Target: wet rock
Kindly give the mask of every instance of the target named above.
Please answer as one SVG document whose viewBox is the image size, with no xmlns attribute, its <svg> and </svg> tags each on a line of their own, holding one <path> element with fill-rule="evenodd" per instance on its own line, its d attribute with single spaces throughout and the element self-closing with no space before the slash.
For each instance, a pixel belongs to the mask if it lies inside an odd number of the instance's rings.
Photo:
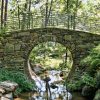
<svg viewBox="0 0 100 100">
<path fill-rule="evenodd" d="M 100 90 L 99 88 L 96 92 L 95 96 L 93 100 L 100 100 Z"/>
<path fill-rule="evenodd" d="M 13 97 L 12 91 L 11 93 L 10 93 L 3 95 L 2 96 L 0 100 L 14 100 Z"/>
<path fill-rule="evenodd" d="M 0 100 L 13 100 L 13 93 L 18 86 L 18 84 L 14 82 L 6 81 L 2 82 L 0 82 Z"/>
<path fill-rule="evenodd" d="M 5 93 L 14 92 L 15 90 L 18 86 L 18 84 L 14 82 L 6 81 L 2 82 L 0 82 L 0 85 L 1 89 L 5 90 Z"/>
<path fill-rule="evenodd" d="M 32 69 L 36 74 L 40 74 L 44 72 L 46 70 L 41 66 L 43 65 L 37 64 L 31 64 L 33 63 L 30 64 Z"/>
<path fill-rule="evenodd" d="M 4 88 L 0 86 L 0 94 L 4 94 L 5 93 L 5 89 Z"/>
</svg>

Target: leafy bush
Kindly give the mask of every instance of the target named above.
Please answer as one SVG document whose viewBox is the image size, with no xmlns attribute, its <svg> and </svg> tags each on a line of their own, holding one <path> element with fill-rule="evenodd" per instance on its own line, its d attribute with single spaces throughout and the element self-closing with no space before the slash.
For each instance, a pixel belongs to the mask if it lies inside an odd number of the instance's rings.
<svg viewBox="0 0 100 100">
<path fill-rule="evenodd" d="M 85 64 L 86 65 L 91 66 L 95 66 L 95 64 L 97 65 L 99 63 L 100 65 L 100 45 L 99 45 L 91 51 L 89 56 L 88 56 L 84 59 L 81 61 L 81 65 Z M 94 61 L 95 60 L 97 61 Z M 96 63 L 95 63 L 95 62 L 96 62 Z"/>
<path fill-rule="evenodd" d="M 15 94 L 17 94 L 23 91 L 28 91 L 32 90 L 35 86 L 34 82 L 29 81 L 27 77 L 22 73 L 17 71 L 9 71 L 5 69 L 0 69 L 0 81 L 3 81 L 10 80 L 10 81 L 18 83 L 19 87 L 16 91 Z"/>
<path fill-rule="evenodd" d="M 91 76 L 94 76 L 98 69 L 99 69 L 100 65 L 100 59 L 97 58 L 95 59 L 91 62 L 91 65 L 88 70 L 90 71 L 88 71 Z"/>
<path fill-rule="evenodd" d="M 74 91 L 80 91 L 81 90 L 83 86 L 83 83 L 80 79 L 79 81 L 75 81 L 68 83 L 67 88 L 69 89 L 67 90 Z"/>
<path fill-rule="evenodd" d="M 82 77 L 82 82 L 86 85 L 93 87 L 97 86 L 96 85 L 96 80 L 92 77 L 89 75 L 85 73 Z"/>
<path fill-rule="evenodd" d="M 73 80 L 67 84 L 67 88 L 72 91 L 79 90 L 81 90 L 85 85 L 88 86 L 92 87 L 96 87 L 96 79 L 90 76 L 89 74 L 85 73 L 81 76 L 78 76 L 78 74 L 76 75 L 75 76 Z"/>
<path fill-rule="evenodd" d="M 98 46 L 94 49 L 91 51 L 90 55 L 81 61 L 81 64 L 85 70 L 85 72 L 81 74 L 79 70 L 79 72 L 75 72 L 74 76 L 73 81 L 68 83 L 67 87 L 71 90 L 78 90 L 78 89 L 83 87 L 84 86 L 88 86 L 94 88 L 100 88 L 100 70 L 99 72 L 100 68 L 100 45 Z"/>
</svg>

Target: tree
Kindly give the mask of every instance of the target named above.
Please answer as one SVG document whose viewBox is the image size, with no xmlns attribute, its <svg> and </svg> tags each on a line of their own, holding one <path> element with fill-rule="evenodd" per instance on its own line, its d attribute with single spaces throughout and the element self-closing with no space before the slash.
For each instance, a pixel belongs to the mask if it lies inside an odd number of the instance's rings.
<svg viewBox="0 0 100 100">
<path fill-rule="evenodd" d="M 19 1 L 18 0 L 16 1 L 17 3 L 18 15 L 19 27 L 20 30 L 20 23 L 21 25 L 20 20 L 20 12 Z"/>
<path fill-rule="evenodd" d="M 3 26 L 4 20 L 3 22 L 4 16 L 3 17 L 4 9 L 4 0 L 0 1 L 2 2 L 1 5 L 1 28 L 2 30 Z"/>
<path fill-rule="evenodd" d="M 8 4 L 8 0 L 5 0 L 5 8 L 4 21 L 4 27 L 6 27 L 7 19 L 7 12 Z"/>
</svg>

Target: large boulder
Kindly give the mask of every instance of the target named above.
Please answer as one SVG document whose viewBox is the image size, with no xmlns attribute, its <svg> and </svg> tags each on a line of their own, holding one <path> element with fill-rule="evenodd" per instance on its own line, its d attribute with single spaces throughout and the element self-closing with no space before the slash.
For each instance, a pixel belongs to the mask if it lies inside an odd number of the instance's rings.
<svg viewBox="0 0 100 100">
<path fill-rule="evenodd" d="M 18 86 L 18 84 L 14 82 L 6 81 L 2 82 L 0 82 L 0 100 L 13 100 L 13 93 Z"/>
<path fill-rule="evenodd" d="M 0 89 L 6 90 L 5 91 L 5 93 L 14 92 L 15 90 L 18 86 L 18 84 L 14 82 L 8 81 L 3 81 L 5 82 L 0 82 Z"/>
<path fill-rule="evenodd" d="M 14 100 L 13 97 L 12 91 L 11 93 L 6 94 L 2 95 L 0 100 Z"/>
</svg>

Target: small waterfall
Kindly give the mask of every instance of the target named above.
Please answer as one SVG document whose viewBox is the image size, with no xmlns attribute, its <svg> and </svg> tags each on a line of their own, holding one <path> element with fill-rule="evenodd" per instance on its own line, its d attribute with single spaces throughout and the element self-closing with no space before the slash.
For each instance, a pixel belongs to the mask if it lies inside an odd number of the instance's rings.
<svg viewBox="0 0 100 100">
<path fill-rule="evenodd" d="M 45 99 L 47 98 L 46 87 L 46 82 L 44 81 L 37 75 L 32 71 L 29 61 L 28 62 L 28 66 L 31 77 L 35 82 L 38 89 L 38 94 L 39 92 L 38 96 L 36 95 L 34 95 L 31 97 L 35 99 L 32 99 L 32 100 L 36 99 L 34 100 L 59 100 L 57 99 L 62 100 L 71 100 L 72 98 L 71 92 L 70 94 L 67 90 L 66 92 L 66 87 L 62 84 L 56 83 L 57 81 L 60 82 L 62 81 L 62 78 L 59 76 L 60 72 L 61 71 L 54 71 L 56 70 L 50 71 L 48 71 L 48 73 L 50 80 L 48 83 L 50 87 L 51 96 L 51 98 L 49 99 Z M 54 86 L 52 86 L 53 83 Z M 49 97 L 50 95 L 50 94 L 48 95 Z M 53 88 L 54 87 L 56 88 Z"/>
</svg>

